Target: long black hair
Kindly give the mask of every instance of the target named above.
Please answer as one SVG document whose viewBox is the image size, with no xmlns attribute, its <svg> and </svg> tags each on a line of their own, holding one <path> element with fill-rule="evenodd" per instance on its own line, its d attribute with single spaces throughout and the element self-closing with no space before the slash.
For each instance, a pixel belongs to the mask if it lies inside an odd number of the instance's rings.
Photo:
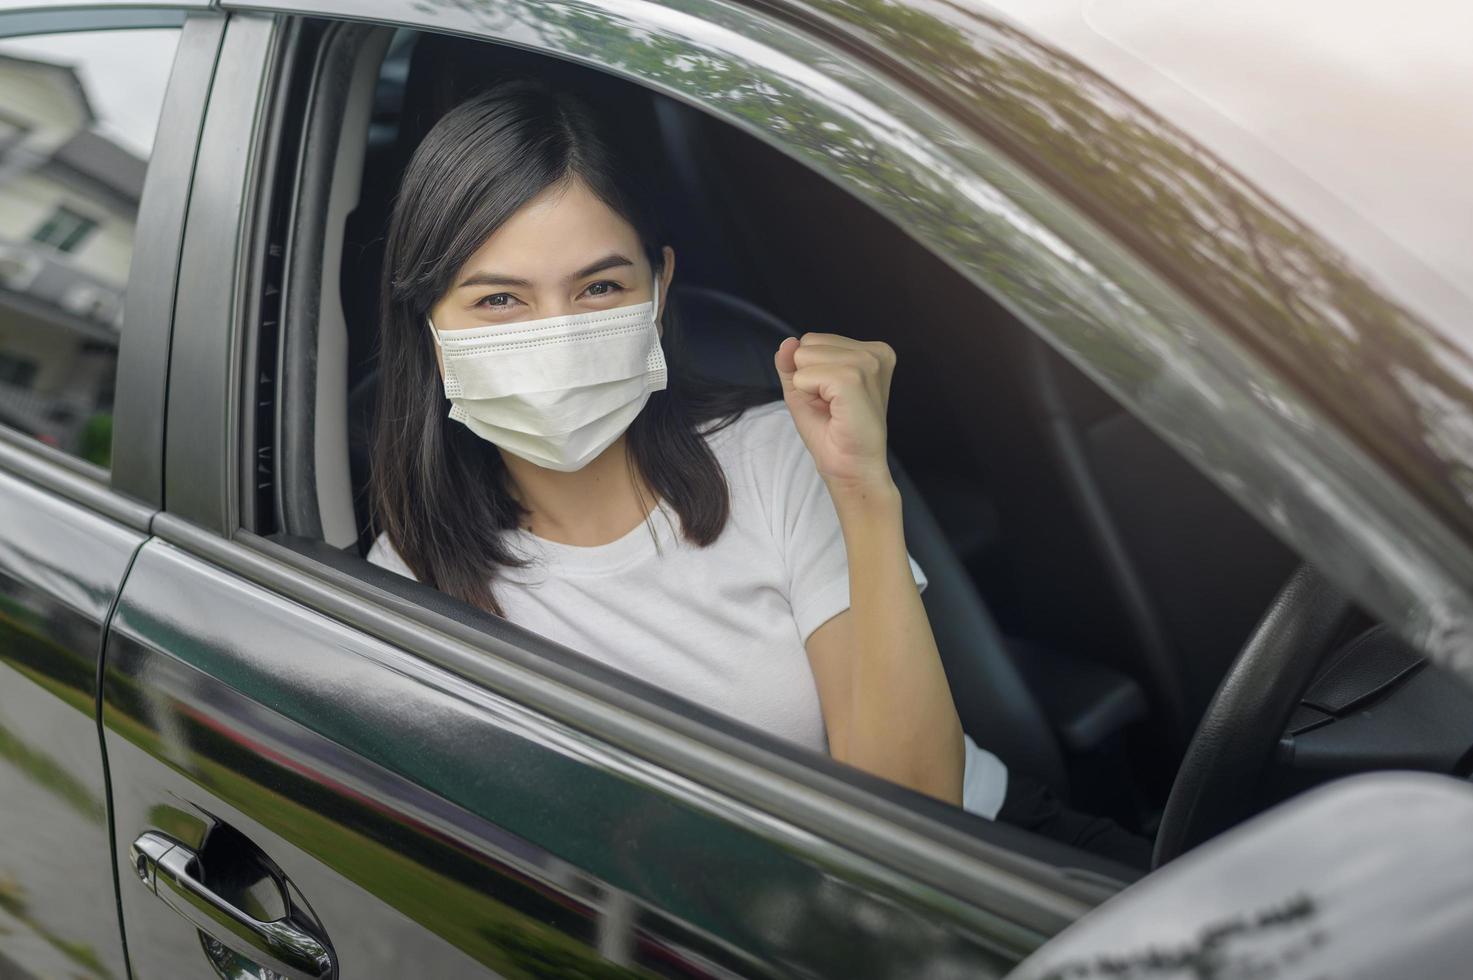
<svg viewBox="0 0 1473 980">
<path fill-rule="evenodd" d="M 635 172 L 622 164 L 585 103 L 576 95 L 531 77 L 505 79 L 450 109 L 425 135 L 407 165 L 390 219 L 380 294 L 379 376 L 370 465 L 370 494 L 376 524 L 419 580 L 489 612 L 503 614 L 491 587 L 499 566 L 526 564 L 503 540 L 503 532 L 516 527 L 525 512 L 508 489 L 508 474 L 498 449 L 450 418 L 425 318 L 466 261 L 520 208 L 551 186 L 577 179 L 635 229 L 653 269 L 663 270 L 663 231 Z M 662 343 L 668 367 L 668 388 L 653 393 L 627 433 L 630 465 L 679 518 L 684 539 L 703 547 L 716 540 L 729 516 L 729 490 L 722 470 L 702 435 L 729 424 L 748 406 L 773 397 L 764 390 L 695 381 L 684 369 L 678 320 L 669 304 L 662 302 Z"/>
</svg>

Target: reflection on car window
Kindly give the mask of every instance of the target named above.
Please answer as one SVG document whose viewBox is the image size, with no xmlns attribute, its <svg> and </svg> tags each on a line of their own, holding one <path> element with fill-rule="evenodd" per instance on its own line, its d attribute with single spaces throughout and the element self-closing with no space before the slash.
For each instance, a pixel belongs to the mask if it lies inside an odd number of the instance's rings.
<svg viewBox="0 0 1473 980">
<path fill-rule="evenodd" d="M 139 202 L 179 30 L 155 29 L 66 33 L 0 40 L 0 213 L 0 424 L 102 466 L 110 466 L 113 398 L 118 347 Z"/>
</svg>

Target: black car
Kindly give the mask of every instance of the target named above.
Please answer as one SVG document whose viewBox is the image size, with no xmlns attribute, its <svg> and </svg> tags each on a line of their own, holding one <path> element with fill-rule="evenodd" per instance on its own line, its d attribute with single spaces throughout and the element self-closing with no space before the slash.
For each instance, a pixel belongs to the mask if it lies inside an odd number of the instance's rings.
<svg viewBox="0 0 1473 980">
<path fill-rule="evenodd" d="M 1397 117 L 1440 135 L 1399 155 L 1280 157 L 1190 91 L 1212 45 L 1178 47 L 1137 23 L 1126 44 L 1065 17 L 916 0 L 279 0 L 150 4 L 20 0 L 0 10 L 0 977 L 95 977 L 980 977 L 1005 975 L 1069 925 L 1107 904 L 1023 969 L 1030 976 L 1167 975 L 1272 949 L 1276 976 L 1420 974 L 1471 961 L 1465 844 L 1472 753 L 1473 311 L 1453 223 L 1469 215 L 1467 190 L 1430 179 L 1470 160 L 1460 119 Z M 899 358 L 889 423 L 909 547 L 931 582 L 923 595 L 964 728 L 981 744 L 1076 807 L 1154 837 L 1157 869 L 1148 874 L 1023 827 L 981 819 L 708 711 L 367 561 L 366 445 L 376 387 L 375 307 L 387 213 L 408 156 L 441 112 L 507 68 L 573 85 L 619 125 L 664 194 L 683 271 L 671 298 L 705 373 L 776 388 L 770 353 L 779 338 L 813 328 L 890 342 Z M 1423 50 L 1423 91 L 1456 88 L 1446 45 Z M 1402 167 L 1394 198 L 1354 192 L 1380 166 Z M 1303 175 L 1329 161 L 1339 184 Z M 1252 36 L 1223 34 L 1223 59 Z"/>
</svg>

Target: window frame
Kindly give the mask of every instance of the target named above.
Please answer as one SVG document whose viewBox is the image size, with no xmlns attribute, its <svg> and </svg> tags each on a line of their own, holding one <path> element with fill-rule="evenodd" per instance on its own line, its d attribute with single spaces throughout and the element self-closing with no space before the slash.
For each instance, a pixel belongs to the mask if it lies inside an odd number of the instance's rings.
<svg viewBox="0 0 1473 980">
<path fill-rule="evenodd" d="M 197 131 L 188 121 L 201 112 L 218 44 L 218 15 L 191 14 L 209 3 L 186 1 L 143 7 L 105 2 L 51 4 L 0 12 L 0 38 L 123 30 L 174 28 L 179 36 L 137 214 L 124 308 L 127 327 L 119 337 L 118 362 L 114 378 L 114 445 L 130 447 L 115 456 L 107 469 L 0 425 L 3 464 L 43 486 L 136 527 L 147 528 L 147 506 L 161 506 L 162 449 L 166 364 L 149 352 L 167 348 L 183 209 L 181 203 L 188 195 Z"/>
</svg>

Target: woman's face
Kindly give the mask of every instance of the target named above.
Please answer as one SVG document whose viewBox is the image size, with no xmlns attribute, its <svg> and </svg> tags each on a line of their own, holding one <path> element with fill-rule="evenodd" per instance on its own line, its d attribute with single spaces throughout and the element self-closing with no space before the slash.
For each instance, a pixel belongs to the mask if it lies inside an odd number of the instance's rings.
<svg viewBox="0 0 1473 980">
<path fill-rule="evenodd" d="M 634 228 L 577 180 L 552 186 L 527 203 L 496 231 L 459 270 L 448 293 L 430 309 L 435 328 L 443 332 L 610 309 L 651 300 L 652 270 Z M 660 291 L 662 312 L 673 272 L 674 251 L 666 245 Z"/>
</svg>

